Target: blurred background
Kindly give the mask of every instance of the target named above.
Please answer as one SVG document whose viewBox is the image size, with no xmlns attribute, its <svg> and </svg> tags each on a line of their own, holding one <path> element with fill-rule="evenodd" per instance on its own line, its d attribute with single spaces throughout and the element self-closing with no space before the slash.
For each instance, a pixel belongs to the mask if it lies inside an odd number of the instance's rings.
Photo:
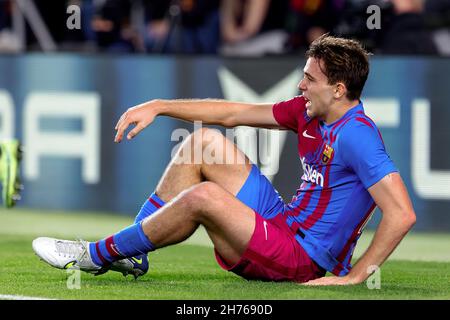
<svg viewBox="0 0 450 320">
<path fill-rule="evenodd" d="M 450 0 L 248 0 L 60 0 L 56 1 L 40 0 L 0 0 L 0 51 L 13 53 L 42 51 L 104 53 L 208 54 L 226 56 L 250 56 L 281 55 L 302 53 L 315 38 L 326 32 L 359 39 L 374 53 L 450 56 Z M 74 29 L 68 25 L 75 21 L 67 21 L 75 5 L 80 20 Z"/>
<path fill-rule="evenodd" d="M 387 149 L 400 171 L 410 192 L 418 218 L 415 230 L 449 232 L 450 228 L 450 89 L 450 0 L 396 0 L 386 1 L 339 0 L 88 0 L 0 0 L 0 139 L 18 138 L 23 142 L 25 151 L 22 167 L 25 190 L 17 207 L 23 210 L 114 213 L 132 217 L 155 187 L 174 150 L 186 135 L 194 129 L 192 124 L 162 117 L 130 143 L 114 144 L 114 125 L 127 108 L 151 99 L 198 98 L 220 98 L 252 102 L 272 102 L 289 99 L 298 94 L 297 83 L 302 77 L 305 50 L 314 39 L 325 33 L 357 39 L 372 53 L 370 74 L 362 98 L 367 112 L 380 128 Z M 287 202 L 300 184 L 301 168 L 296 149 L 296 135 L 285 132 L 240 128 L 231 132 L 241 148 L 272 181 Z M 378 213 L 369 225 L 372 229 L 381 217 Z"/>
</svg>

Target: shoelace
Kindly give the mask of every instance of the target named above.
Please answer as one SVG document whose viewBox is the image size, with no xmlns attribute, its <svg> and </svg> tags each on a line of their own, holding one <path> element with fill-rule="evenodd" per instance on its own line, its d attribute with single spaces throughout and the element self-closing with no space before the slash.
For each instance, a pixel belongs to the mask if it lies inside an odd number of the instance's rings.
<svg viewBox="0 0 450 320">
<path fill-rule="evenodd" d="M 81 241 L 72 242 L 64 241 L 57 241 L 56 244 L 56 248 L 59 255 L 63 255 L 65 257 L 71 257 L 76 259 L 79 260 L 83 257 L 86 250 Z M 81 253 L 80 249 L 82 249 Z"/>
</svg>

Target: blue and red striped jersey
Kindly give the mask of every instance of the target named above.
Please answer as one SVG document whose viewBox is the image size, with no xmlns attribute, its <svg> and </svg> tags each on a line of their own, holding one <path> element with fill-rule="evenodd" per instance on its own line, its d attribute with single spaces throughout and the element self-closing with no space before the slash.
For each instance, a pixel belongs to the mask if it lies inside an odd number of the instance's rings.
<svg viewBox="0 0 450 320">
<path fill-rule="evenodd" d="M 363 229 L 375 208 L 375 204 L 367 189 L 390 173 L 398 171 L 387 153 L 380 133 L 374 122 L 365 115 L 362 102 L 345 113 L 343 117 L 331 124 L 326 124 L 319 119 L 309 118 L 306 112 L 306 100 L 300 95 L 290 100 L 274 104 L 273 109 L 274 117 L 280 125 L 297 133 L 298 141 L 298 152 L 303 169 L 300 186 L 292 200 L 285 208 L 284 215 L 289 226 L 297 231 L 296 238 L 311 258 L 324 268 L 336 275 L 345 275 L 350 271 L 352 254 Z"/>
</svg>

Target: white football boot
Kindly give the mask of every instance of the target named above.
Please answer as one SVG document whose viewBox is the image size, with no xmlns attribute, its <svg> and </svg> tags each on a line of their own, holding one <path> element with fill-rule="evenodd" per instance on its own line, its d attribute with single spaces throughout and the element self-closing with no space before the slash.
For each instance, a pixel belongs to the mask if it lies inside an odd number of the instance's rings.
<svg viewBox="0 0 450 320">
<path fill-rule="evenodd" d="M 107 269 L 97 265 L 92 261 L 89 250 L 89 242 L 81 240 L 75 241 L 63 240 L 45 237 L 40 237 L 33 240 L 32 245 L 33 249 L 37 256 L 47 263 L 56 268 L 63 269 L 68 269 L 74 267 L 76 267 L 85 272 L 96 274 L 101 274 L 107 271 Z"/>
</svg>

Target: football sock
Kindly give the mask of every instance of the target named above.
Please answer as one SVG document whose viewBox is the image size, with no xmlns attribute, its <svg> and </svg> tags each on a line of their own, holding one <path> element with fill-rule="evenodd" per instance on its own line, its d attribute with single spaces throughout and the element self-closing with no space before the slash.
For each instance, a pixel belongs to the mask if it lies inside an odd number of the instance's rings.
<svg viewBox="0 0 450 320">
<path fill-rule="evenodd" d="M 140 210 L 135 219 L 135 223 L 142 221 L 145 218 L 151 215 L 157 211 L 160 207 L 164 206 L 165 202 L 157 196 L 155 192 L 153 192 L 150 196 L 145 202 L 142 206 Z"/>
<path fill-rule="evenodd" d="M 164 206 L 165 202 L 157 196 L 154 191 L 146 201 L 145 201 L 135 219 L 135 224 L 125 229 L 114 235 L 94 243 L 91 243 L 89 248 L 92 259 L 94 263 L 100 266 L 104 266 L 114 261 L 119 260 L 125 257 L 130 257 L 145 254 L 150 251 L 154 250 L 154 246 L 145 235 L 142 230 L 141 221 L 155 213 L 160 207 Z M 136 254 L 131 253 L 136 251 Z"/>
<path fill-rule="evenodd" d="M 89 249 L 92 260 L 96 265 L 103 266 L 107 265 L 114 261 L 122 259 L 126 257 L 131 257 L 146 253 L 154 250 L 154 246 L 144 233 L 142 228 L 142 224 L 138 222 L 126 228 L 111 236 L 97 242 L 93 242 L 89 244 Z"/>
</svg>

